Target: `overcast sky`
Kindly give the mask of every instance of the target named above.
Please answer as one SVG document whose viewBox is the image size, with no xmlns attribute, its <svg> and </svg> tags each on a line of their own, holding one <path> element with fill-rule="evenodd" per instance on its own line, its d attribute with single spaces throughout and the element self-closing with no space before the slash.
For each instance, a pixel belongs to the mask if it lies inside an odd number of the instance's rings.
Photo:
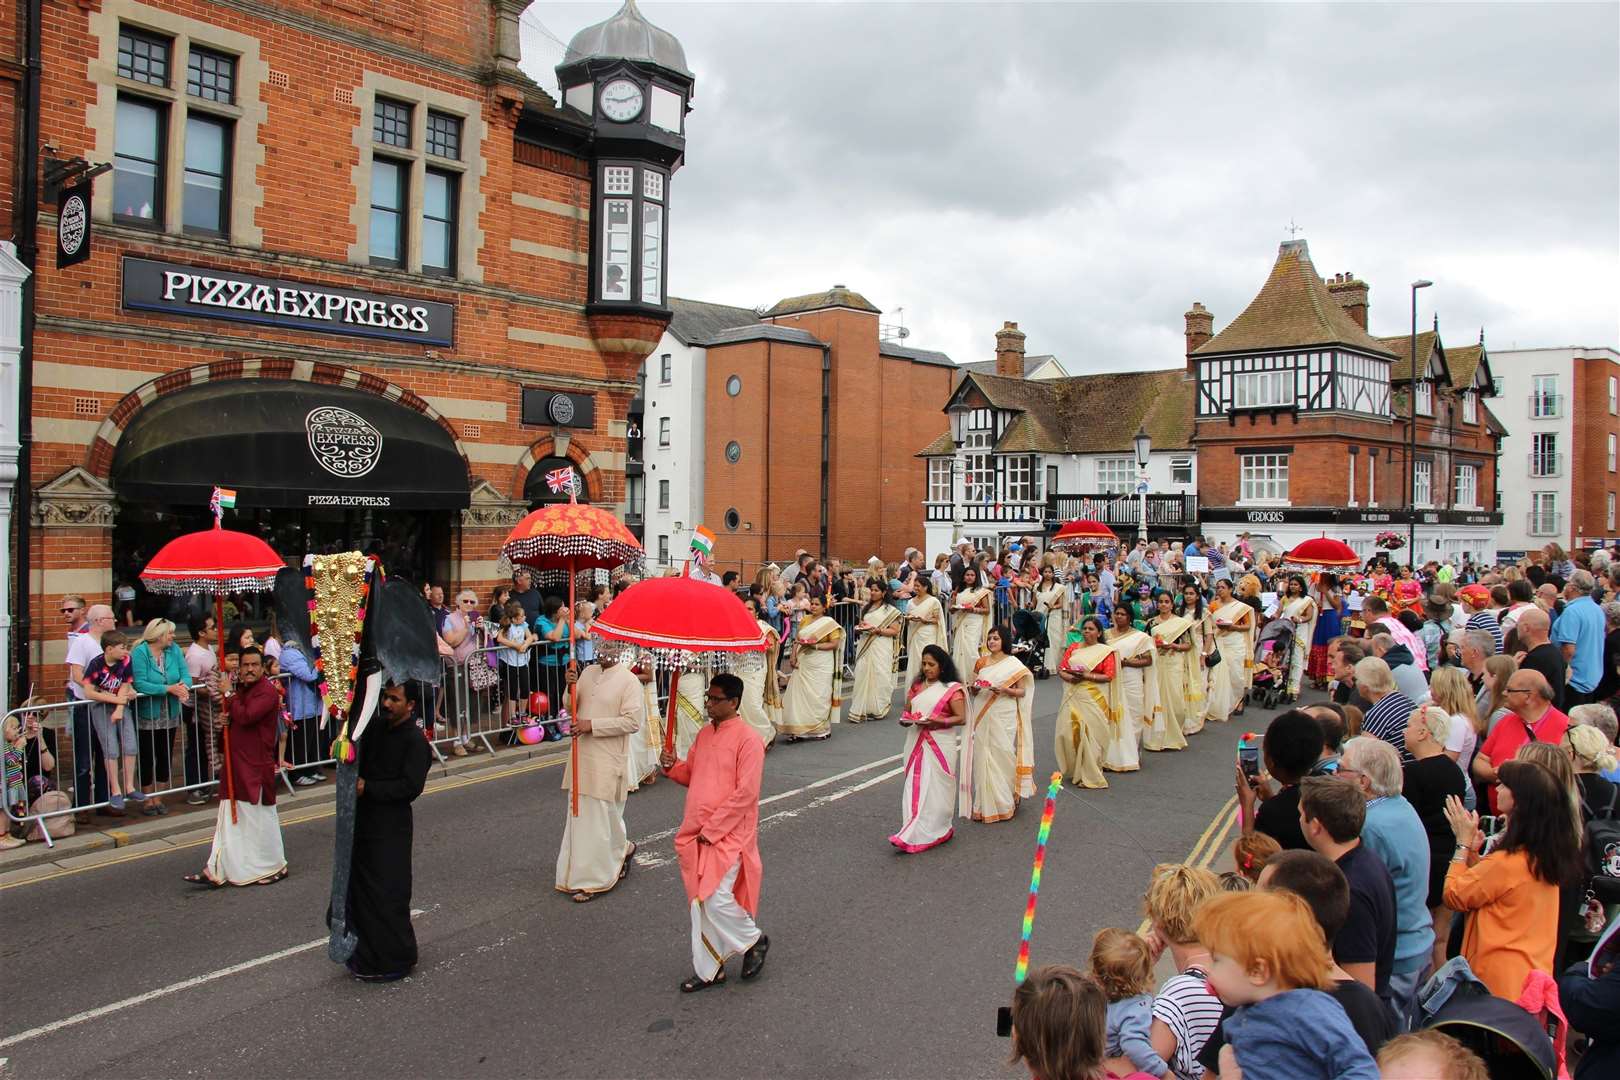
<svg viewBox="0 0 1620 1080">
<path fill-rule="evenodd" d="M 1409 282 L 1428 277 L 1436 286 L 1420 294 L 1420 323 L 1438 314 L 1445 341 L 1469 344 L 1483 327 L 1492 348 L 1620 344 L 1620 5 L 1268 5 L 808 3 L 717 4 L 643 0 L 642 13 L 680 38 L 697 79 L 685 165 L 672 182 L 670 282 L 674 295 L 751 307 L 845 283 L 912 330 L 908 344 L 945 350 L 959 362 L 988 359 L 1003 319 L 1019 322 L 1030 353 L 1056 353 L 1071 372 L 1178 366 L 1184 354 L 1182 313 L 1197 299 L 1214 312 L 1217 331 L 1239 313 L 1263 282 L 1290 221 L 1299 223 L 1320 274 L 1351 270 L 1370 284 L 1372 332 L 1406 333 Z M 609 3 L 534 3 L 525 15 L 525 68 L 552 92 L 564 40 L 619 8 Z"/>
</svg>

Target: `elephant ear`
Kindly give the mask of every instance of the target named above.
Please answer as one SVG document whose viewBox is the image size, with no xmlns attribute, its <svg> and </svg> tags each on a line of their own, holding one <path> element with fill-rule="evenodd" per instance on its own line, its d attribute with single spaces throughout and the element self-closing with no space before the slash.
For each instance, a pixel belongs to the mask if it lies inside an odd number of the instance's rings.
<svg viewBox="0 0 1620 1080">
<path fill-rule="evenodd" d="M 285 567 L 277 573 L 274 584 L 273 596 L 277 617 L 277 628 L 284 641 L 294 641 L 307 656 L 314 655 L 310 647 L 310 615 L 309 606 L 310 596 L 306 582 L 306 575 L 301 568 Z"/>
<path fill-rule="evenodd" d="M 367 617 L 367 636 L 370 640 L 371 652 L 386 677 L 397 683 L 412 681 L 439 684 L 443 669 L 439 654 L 432 612 L 422 597 L 420 587 L 402 579 L 386 578 L 380 589 L 374 589 Z"/>
</svg>

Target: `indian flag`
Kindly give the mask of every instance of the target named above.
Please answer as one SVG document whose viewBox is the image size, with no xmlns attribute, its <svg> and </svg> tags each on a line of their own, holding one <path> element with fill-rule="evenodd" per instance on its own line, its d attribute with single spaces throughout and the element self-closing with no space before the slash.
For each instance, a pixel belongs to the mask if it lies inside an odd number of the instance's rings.
<svg viewBox="0 0 1620 1080">
<path fill-rule="evenodd" d="M 214 487 L 214 497 L 221 508 L 231 509 L 236 507 L 236 497 L 237 493 L 234 489 L 230 489 L 219 487 Z"/>
<path fill-rule="evenodd" d="M 695 529 L 691 542 L 691 550 L 695 553 L 699 553 L 705 556 L 711 556 L 715 542 L 715 534 L 704 526 L 700 525 Z"/>
</svg>

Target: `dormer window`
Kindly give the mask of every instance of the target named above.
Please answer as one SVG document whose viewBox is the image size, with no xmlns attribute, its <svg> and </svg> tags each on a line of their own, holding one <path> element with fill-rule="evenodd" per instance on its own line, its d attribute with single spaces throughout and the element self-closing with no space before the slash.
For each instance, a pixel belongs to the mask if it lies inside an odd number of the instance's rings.
<svg viewBox="0 0 1620 1080">
<path fill-rule="evenodd" d="M 1472 424 L 1479 422 L 1478 394 L 1471 390 L 1463 394 L 1463 421 Z"/>
<path fill-rule="evenodd" d="M 1233 408 L 1256 408 L 1289 406 L 1294 404 L 1294 373 L 1292 369 L 1240 373 L 1233 376 Z"/>
<path fill-rule="evenodd" d="M 1419 380 L 1416 385 L 1416 393 L 1415 404 L 1416 412 L 1420 415 L 1432 417 L 1434 413 L 1434 393 L 1433 384 L 1427 380 Z"/>
</svg>

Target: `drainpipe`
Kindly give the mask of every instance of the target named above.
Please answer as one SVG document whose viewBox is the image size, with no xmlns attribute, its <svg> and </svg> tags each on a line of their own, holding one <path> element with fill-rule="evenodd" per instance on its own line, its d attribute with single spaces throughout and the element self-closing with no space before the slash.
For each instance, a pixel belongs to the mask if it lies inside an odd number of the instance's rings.
<svg viewBox="0 0 1620 1080">
<path fill-rule="evenodd" d="M 771 496 L 772 482 L 771 477 L 772 455 L 771 423 L 772 401 L 771 393 L 772 377 L 772 343 L 768 338 L 766 342 L 767 350 L 765 372 L 765 424 L 764 435 L 765 451 L 764 474 L 764 523 L 760 567 L 770 564 L 771 559 Z"/>
<path fill-rule="evenodd" d="M 830 413 L 831 379 L 830 345 L 823 345 L 821 408 L 822 415 L 820 465 L 820 528 L 819 545 L 822 559 L 828 558 L 829 528 L 830 450 Z"/>
<path fill-rule="evenodd" d="M 26 682 L 31 631 L 31 549 L 32 503 L 31 480 L 32 406 L 39 191 L 39 131 L 41 54 L 41 0 L 28 0 L 25 13 L 25 60 L 20 164 L 21 182 L 16 234 L 19 260 L 31 271 L 23 285 L 20 335 L 18 436 L 19 449 L 13 511 L 17 532 L 15 572 L 16 592 L 12 655 L 4 660 L 19 674 L 11 683 L 12 693 Z"/>
</svg>

